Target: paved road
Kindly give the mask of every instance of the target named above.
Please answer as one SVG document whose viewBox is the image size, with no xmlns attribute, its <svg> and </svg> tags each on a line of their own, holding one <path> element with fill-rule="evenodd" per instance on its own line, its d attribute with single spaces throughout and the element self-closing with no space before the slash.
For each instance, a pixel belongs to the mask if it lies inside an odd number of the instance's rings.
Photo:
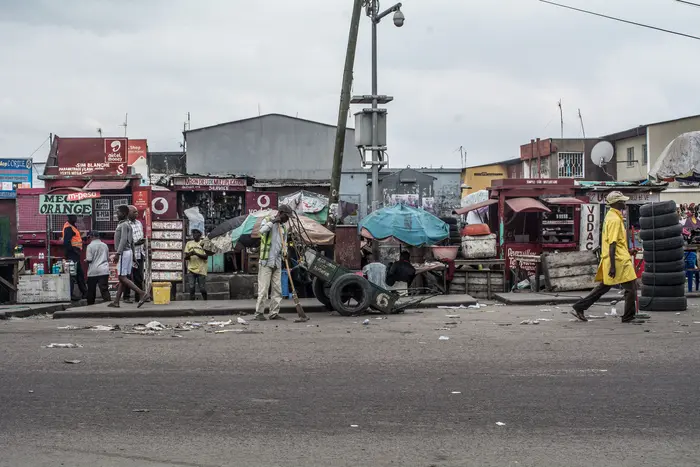
<svg viewBox="0 0 700 467">
<path fill-rule="evenodd" d="M 311 327 L 290 322 L 250 323 L 250 333 L 206 333 L 202 330 L 147 336 L 85 330 L 57 330 L 58 325 L 133 324 L 123 320 L 12 320 L 0 323 L 0 408 L 0 466 L 398 466 L 692 466 L 700 463 L 700 374 L 700 309 L 695 302 L 689 313 L 656 314 L 650 324 L 622 325 L 610 318 L 583 323 L 569 322 L 571 317 L 552 307 L 519 308 L 490 306 L 479 310 L 430 310 L 377 320 L 364 327 L 359 319 L 314 315 Z M 75 342 L 84 346 L 79 349 L 49 349 L 41 347 L 52 342 Z M 536 325 L 519 325 L 522 320 L 537 317 L 552 319 Z M 79 359 L 83 362 L 70 366 L 64 359 Z M 593 310 L 601 316 L 609 307 Z M 161 320 L 170 326 L 179 320 Z"/>
</svg>

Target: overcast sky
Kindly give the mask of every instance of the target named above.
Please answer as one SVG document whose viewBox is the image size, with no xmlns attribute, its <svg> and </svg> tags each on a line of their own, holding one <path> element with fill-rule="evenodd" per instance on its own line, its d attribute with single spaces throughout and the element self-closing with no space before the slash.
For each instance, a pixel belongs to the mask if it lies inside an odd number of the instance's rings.
<svg viewBox="0 0 700 467">
<path fill-rule="evenodd" d="M 335 125 L 352 0 L 0 0 L 0 158 L 27 157 L 52 133 L 62 136 L 96 136 L 100 126 L 105 136 L 123 134 L 124 114 L 128 112 L 128 137 L 148 139 L 150 151 L 178 150 L 185 113 L 191 112 L 193 128 L 254 116 L 259 113 L 282 113 Z M 536 137 L 559 137 L 558 99 L 563 101 L 566 138 L 582 136 L 576 109 L 582 109 L 587 136 L 603 135 L 646 123 L 699 113 L 700 42 L 560 9 L 534 0 L 404 0 L 405 27 L 396 29 L 390 20 L 382 22 L 379 29 L 379 92 L 396 97 L 389 107 L 389 151 L 391 166 L 460 166 L 459 145 L 468 151 L 469 165 L 518 157 L 519 146 Z M 568 4 L 700 36 L 700 9 L 667 0 L 560 0 Z M 370 94 L 370 21 L 363 15 L 355 69 L 354 94 Z M 47 153 L 46 145 L 33 156 L 43 161 Z"/>
</svg>

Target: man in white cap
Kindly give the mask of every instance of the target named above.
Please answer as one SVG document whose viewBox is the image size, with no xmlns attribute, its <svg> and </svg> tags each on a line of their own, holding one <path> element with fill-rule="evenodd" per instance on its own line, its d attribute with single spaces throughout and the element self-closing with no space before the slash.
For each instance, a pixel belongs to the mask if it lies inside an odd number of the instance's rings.
<svg viewBox="0 0 700 467">
<path fill-rule="evenodd" d="M 618 191 L 611 191 L 606 198 L 606 202 L 610 209 L 605 218 L 602 234 L 601 249 L 601 259 L 595 279 L 599 284 L 589 295 L 574 304 L 572 314 L 582 321 L 587 321 L 584 312 L 610 290 L 612 286 L 619 285 L 624 289 L 625 309 L 622 319 L 623 323 L 640 322 L 635 319 L 636 309 L 636 281 L 637 277 L 629 250 L 624 219 L 622 213 L 629 198 Z"/>
</svg>

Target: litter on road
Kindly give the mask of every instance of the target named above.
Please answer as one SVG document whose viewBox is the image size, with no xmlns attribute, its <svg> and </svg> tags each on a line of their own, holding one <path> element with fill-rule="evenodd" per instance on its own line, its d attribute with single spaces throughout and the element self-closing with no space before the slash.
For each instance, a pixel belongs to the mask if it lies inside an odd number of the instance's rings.
<svg viewBox="0 0 700 467">
<path fill-rule="evenodd" d="M 448 336 L 440 336 L 438 340 L 442 341 L 446 341 L 450 339 Z"/>
<path fill-rule="evenodd" d="M 499 426 L 505 426 L 506 424 L 502 422 L 496 422 L 496 425 Z"/>
<path fill-rule="evenodd" d="M 360 426 L 358 425 L 353 424 L 349 426 L 353 428 L 357 428 Z"/>
<path fill-rule="evenodd" d="M 71 343 L 52 343 L 44 347 L 49 348 L 82 348 L 83 346 L 79 344 Z"/>
<path fill-rule="evenodd" d="M 161 331 L 166 329 L 166 327 L 161 323 L 157 321 L 151 321 L 145 325 L 145 328 L 150 330 L 157 331 Z"/>
<path fill-rule="evenodd" d="M 148 409 L 135 409 L 131 411 L 135 413 L 147 413 L 151 411 Z"/>
<path fill-rule="evenodd" d="M 209 326 L 220 327 L 224 327 L 232 324 L 232 320 L 227 320 L 229 321 L 216 321 L 208 322 L 207 325 Z"/>
<path fill-rule="evenodd" d="M 237 318 L 237 323 L 243 325 L 248 325 L 248 322 L 244 319 L 240 317 Z"/>
<path fill-rule="evenodd" d="M 451 394 L 461 394 L 461 391 L 452 391 Z"/>
<path fill-rule="evenodd" d="M 446 315 L 446 318 L 451 319 L 459 319 L 462 317 L 459 315 Z"/>
<path fill-rule="evenodd" d="M 446 309 L 455 310 L 462 309 L 466 309 L 468 308 L 463 305 L 458 305 L 460 306 L 439 306 L 436 308 L 441 309 Z M 470 308 L 472 307 L 471 305 Z"/>
<path fill-rule="evenodd" d="M 370 320 L 369 319 L 365 319 L 362 324 L 364 325 L 368 325 L 370 324 Z"/>
<path fill-rule="evenodd" d="M 540 321 L 536 320 L 532 320 L 528 319 L 529 320 L 524 320 L 519 324 L 524 325 L 538 325 Z"/>
<path fill-rule="evenodd" d="M 77 364 L 81 363 L 81 360 L 64 360 L 64 363 L 69 364 Z"/>
</svg>

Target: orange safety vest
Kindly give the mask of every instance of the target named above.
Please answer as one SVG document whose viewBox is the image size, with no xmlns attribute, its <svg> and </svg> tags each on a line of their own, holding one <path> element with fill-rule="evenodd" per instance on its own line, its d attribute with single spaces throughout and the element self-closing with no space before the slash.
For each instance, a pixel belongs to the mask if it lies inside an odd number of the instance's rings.
<svg viewBox="0 0 700 467">
<path fill-rule="evenodd" d="M 71 228 L 74 234 L 71 240 L 71 246 L 80 250 L 82 250 L 83 244 L 82 238 L 79 230 L 68 222 L 67 221 L 64 225 L 62 233 L 61 241 L 63 241 L 65 236 L 65 228 Z"/>
</svg>

